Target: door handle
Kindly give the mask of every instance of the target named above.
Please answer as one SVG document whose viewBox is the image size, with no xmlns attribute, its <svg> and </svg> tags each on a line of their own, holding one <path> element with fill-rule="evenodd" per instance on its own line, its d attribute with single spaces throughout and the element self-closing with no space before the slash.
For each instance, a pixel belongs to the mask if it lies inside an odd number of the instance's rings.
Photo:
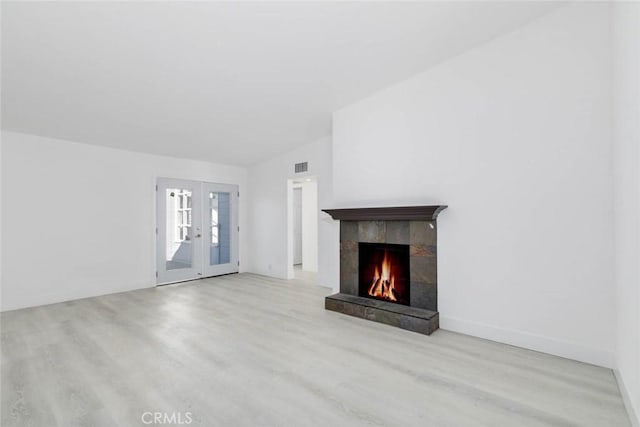
<svg viewBox="0 0 640 427">
<path fill-rule="evenodd" d="M 203 236 L 201 234 L 197 234 L 196 233 L 195 238 L 199 238 Z"/>
</svg>

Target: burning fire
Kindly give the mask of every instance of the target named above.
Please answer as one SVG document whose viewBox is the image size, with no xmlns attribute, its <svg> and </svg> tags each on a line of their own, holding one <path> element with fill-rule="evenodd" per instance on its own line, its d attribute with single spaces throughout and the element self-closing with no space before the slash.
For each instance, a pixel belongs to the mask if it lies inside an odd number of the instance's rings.
<svg viewBox="0 0 640 427">
<path fill-rule="evenodd" d="M 397 301 L 396 293 L 397 293 L 394 287 L 395 278 L 391 270 L 391 261 L 387 251 L 385 250 L 383 259 L 381 265 L 375 267 L 375 271 L 371 286 L 369 287 L 368 294 L 373 297 L 385 299 L 391 301 Z"/>
</svg>

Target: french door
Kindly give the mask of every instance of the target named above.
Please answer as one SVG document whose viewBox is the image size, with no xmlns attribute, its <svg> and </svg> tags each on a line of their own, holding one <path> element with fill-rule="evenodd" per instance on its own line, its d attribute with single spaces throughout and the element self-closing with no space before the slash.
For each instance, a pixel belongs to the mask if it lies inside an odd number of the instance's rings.
<svg viewBox="0 0 640 427">
<path fill-rule="evenodd" d="M 167 178 L 159 178 L 157 182 L 157 284 L 169 283 L 237 272 L 238 268 L 238 186 Z"/>
</svg>

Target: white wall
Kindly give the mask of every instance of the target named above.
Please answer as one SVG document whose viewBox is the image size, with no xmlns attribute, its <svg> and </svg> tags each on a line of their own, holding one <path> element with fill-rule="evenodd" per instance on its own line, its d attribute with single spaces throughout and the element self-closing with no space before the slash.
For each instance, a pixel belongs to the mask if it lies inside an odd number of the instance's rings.
<svg viewBox="0 0 640 427">
<path fill-rule="evenodd" d="M 2 199 L 3 201 L 2 192 L 3 185 L 2 180 L 2 154 L 3 152 L 2 135 L 0 132 L 0 311 L 2 307 L 2 291 L 1 291 L 3 287 L 2 282 L 3 273 L 2 272 L 2 246 L 3 248 L 2 241 L 2 214 L 3 210 L 2 205 Z"/>
<path fill-rule="evenodd" d="M 318 233 L 319 215 L 318 198 L 317 181 L 305 182 L 301 184 L 302 192 L 302 267 L 303 271 L 318 272 Z"/>
<path fill-rule="evenodd" d="M 286 278 L 290 277 L 287 248 L 288 228 L 287 216 L 292 207 L 287 205 L 288 201 L 287 192 L 291 190 L 291 184 L 287 184 L 291 178 L 317 177 L 318 193 L 318 208 L 322 209 L 332 206 L 331 145 L 331 138 L 322 138 L 300 148 L 254 165 L 249 169 L 249 182 L 252 194 L 249 224 L 252 237 L 249 256 L 251 262 L 250 271 L 275 277 Z M 337 280 L 333 280 L 338 274 L 338 250 L 336 243 L 339 233 L 338 224 L 328 218 L 327 214 L 321 213 L 318 226 L 319 264 L 318 284 L 338 288 Z M 294 163 L 308 161 L 309 171 L 303 174 L 294 174 Z"/>
<path fill-rule="evenodd" d="M 613 63 L 614 67 L 613 104 L 614 220 L 614 230 L 615 276 L 617 295 L 616 373 L 628 410 L 632 414 L 636 425 L 640 426 L 640 273 L 640 175 L 639 171 L 640 153 L 640 4 L 618 2 L 613 5 Z"/>
<path fill-rule="evenodd" d="M 448 203 L 449 208 L 439 216 L 439 306 L 443 328 L 606 366 L 612 366 L 613 333 L 612 238 L 610 118 L 611 89 L 609 5 L 584 3 L 566 6 L 532 23 L 341 110 L 334 113 L 334 198 L 336 207 Z"/>
<path fill-rule="evenodd" d="M 153 286 L 155 282 L 155 179 L 160 176 L 227 183 L 240 184 L 241 270 L 246 267 L 246 209 L 242 207 L 246 197 L 247 169 L 203 162 L 136 153 L 3 131 L 2 174 L 3 232 L 2 239 L 2 309 L 7 310 Z"/>
</svg>

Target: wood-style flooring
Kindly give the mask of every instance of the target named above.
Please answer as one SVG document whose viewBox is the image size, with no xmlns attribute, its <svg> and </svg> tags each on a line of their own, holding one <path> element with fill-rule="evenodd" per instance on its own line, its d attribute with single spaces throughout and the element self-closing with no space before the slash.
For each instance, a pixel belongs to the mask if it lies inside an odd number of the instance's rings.
<svg viewBox="0 0 640 427">
<path fill-rule="evenodd" d="M 441 330 L 426 336 L 324 310 L 324 298 L 330 291 L 298 279 L 286 282 L 246 273 L 8 312 L 1 314 L 1 426 L 143 426 L 144 412 L 161 412 L 201 426 L 494 426 L 628 426 L 629 422 L 612 370 Z"/>
</svg>

